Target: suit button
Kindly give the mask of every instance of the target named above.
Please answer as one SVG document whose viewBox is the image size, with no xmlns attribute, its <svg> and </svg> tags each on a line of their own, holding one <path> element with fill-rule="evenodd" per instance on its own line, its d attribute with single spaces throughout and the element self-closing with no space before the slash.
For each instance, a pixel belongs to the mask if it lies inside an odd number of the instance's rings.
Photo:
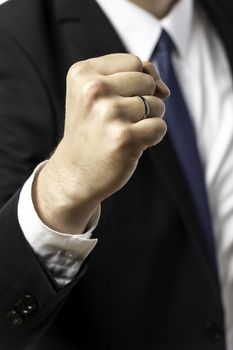
<svg viewBox="0 0 233 350">
<path fill-rule="evenodd" d="M 205 332 L 209 339 L 216 342 L 222 340 L 224 336 L 224 334 L 223 327 L 222 327 L 218 324 L 214 322 L 209 322 L 208 320 L 205 325 Z"/>
<path fill-rule="evenodd" d="M 14 326 L 18 326 L 22 324 L 23 320 L 19 314 L 14 310 L 13 310 L 9 312 L 8 313 L 6 317 L 10 325 Z"/>
<path fill-rule="evenodd" d="M 31 295 L 26 295 L 22 300 L 15 305 L 15 308 L 21 317 L 26 318 L 32 315 L 36 310 L 37 309 L 37 305 L 34 299 Z"/>
</svg>

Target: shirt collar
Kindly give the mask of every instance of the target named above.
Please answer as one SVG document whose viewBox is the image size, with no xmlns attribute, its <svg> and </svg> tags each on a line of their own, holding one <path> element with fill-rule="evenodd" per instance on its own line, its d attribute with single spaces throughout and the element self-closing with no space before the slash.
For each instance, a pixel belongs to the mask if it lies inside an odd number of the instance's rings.
<svg viewBox="0 0 233 350">
<path fill-rule="evenodd" d="M 171 37 L 180 55 L 184 56 L 187 51 L 192 26 L 193 10 L 193 0 L 179 0 L 167 16 L 160 20 L 145 10 L 127 0 L 95 0 L 109 19 L 119 36 L 128 51 L 129 52 L 138 56 L 143 60 L 149 60 L 159 39 L 163 27 Z"/>
</svg>

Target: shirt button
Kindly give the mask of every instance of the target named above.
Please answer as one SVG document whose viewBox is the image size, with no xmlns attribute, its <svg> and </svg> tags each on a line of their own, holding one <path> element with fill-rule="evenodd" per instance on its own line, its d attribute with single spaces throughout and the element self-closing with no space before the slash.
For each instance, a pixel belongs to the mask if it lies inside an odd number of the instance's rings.
<svg viewBox="0 0 233 350">
<path fill-rule="evenodd" d="M 6 316 L 6 317 L 10 325 L 14 326 L 18 326 L 22 324 L 23 320 L 18 313 L 14 310 L 10 311 Z"/>
</svg>

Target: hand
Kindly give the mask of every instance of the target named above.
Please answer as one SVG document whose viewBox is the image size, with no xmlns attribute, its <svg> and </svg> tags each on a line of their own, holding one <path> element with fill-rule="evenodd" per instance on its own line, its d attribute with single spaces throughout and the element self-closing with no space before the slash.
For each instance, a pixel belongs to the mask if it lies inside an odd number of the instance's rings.
<svg viewBox="0 0 233 350">
<path fill-rule="evenodd" d="M 124 186 L 132 175 L 144 150 L 159 142 L 163 137 L 166 131 L 166 123 L 160 118 L 164 115 L 165 107 L 161 98 L 169 96 L 169 91 L 159 78 L 158 74 L 152 64 L 148 62 L 142 63 L 138 57 L 128 54 L 113 54 L 77 63 L 70 68 L 67 78 L 66 114 L 64 136 L 53 155 L 39 175 L 35 184 L 34 201 L 41 217 L 56 229 L 70 227 L 75 227 L 73 217 L 75 213 L 83 223 L 82 228 L 85 229 L 85 224 L 96 206 L 106 198 Z M 143 95 L 150 104 L 150 117 L 143 120 L 144 112 L 144 105 L 135 95 Z M 61 225 L 52 218 L 53 214 L 59 214 Z"/>
</svg>

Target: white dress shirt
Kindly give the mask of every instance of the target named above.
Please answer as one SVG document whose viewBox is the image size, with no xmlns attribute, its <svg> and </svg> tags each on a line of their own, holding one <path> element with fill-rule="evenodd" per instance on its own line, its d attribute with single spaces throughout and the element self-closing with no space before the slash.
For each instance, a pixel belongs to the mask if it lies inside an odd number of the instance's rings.
<svg viewBox="0 0 233 350">
<path fill-rule="evenodd" d="M 176 45 L 177 51 L 173 57 L 174 66 L 195 127 L 198 146 L 203 164 L 206 184 L 213 224 L 217 259 L 225 317 L 225 322 L 228 350 L 233 350 L 233 183 L 232 179 L 233 169 L 233 110 L 233 93 L 231 72 L 225 51 L 214 29 L 202 11 L 193 4 L 193 0 L 180 0 L 166 17 L 160 21 L 144 10 L 126 0 L 96 0 L 111 22 L 128 51 L 139 56 L 143 60 L 149 60 L 163 28 L 168 32 Z M 55 278 L 59 279 L 59 273 L 62 277 L 62 283 L 67 283 L 77 272 L 83 260 L 94 247 L 96 240 L 90 239 L 91 232 L 96 225 L 100 214 L 99 208 L 89 224 L 90 230 L 83 236 L 79 235 L 71 237 L 54 231 L 45 226 L 39 219 L 33 207 L 31 196 L 32 175 L 22 189 L 18 207 L 19 222 L 27 239 L 35 251 L 43 260 L 51 270 Z M 68 252 L 72 251 L 73 257 L 72 261 Z"/>
</svg>

